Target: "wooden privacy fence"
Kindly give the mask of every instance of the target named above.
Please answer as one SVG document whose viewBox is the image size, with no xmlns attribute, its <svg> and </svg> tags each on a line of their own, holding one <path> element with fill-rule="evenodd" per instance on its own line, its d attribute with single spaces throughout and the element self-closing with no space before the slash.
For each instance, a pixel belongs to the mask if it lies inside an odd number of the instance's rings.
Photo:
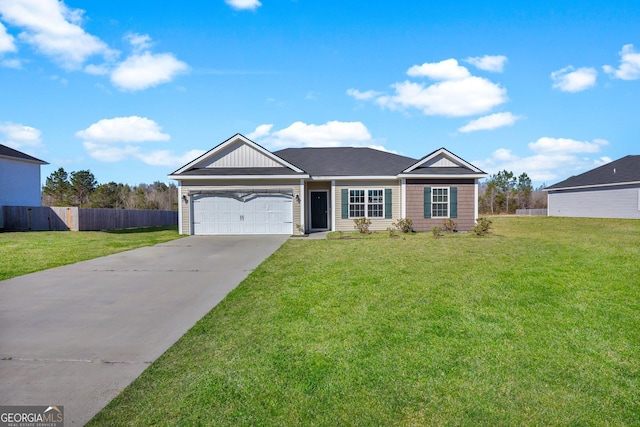
<svg viewBox="0 0 640 427">
<path fill-rule="evenodd" d="M 94 231 L 144 227 L 176 225 L 178 220 L 178 215 L 177 211 L 105 209 L 93 209 L 73 207 L 38 207 L 16 206 L 3 206 L 2 211 L 4 219 L 4 229 L 8 231 L 24 231 L 28 230 L 41 231 Z"/>
</svg>

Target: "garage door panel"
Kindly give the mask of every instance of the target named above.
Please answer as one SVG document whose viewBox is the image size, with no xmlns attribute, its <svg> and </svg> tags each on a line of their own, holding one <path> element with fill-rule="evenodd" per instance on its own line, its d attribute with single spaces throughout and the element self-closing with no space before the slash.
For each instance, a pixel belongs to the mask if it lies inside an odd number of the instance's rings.
<svg viewBox="0 0 640 427">
<path fill-rule="evenodd" d="M 193 226 L 194 234 L 292 234 L 292 218 L 293 204 L 290 196 L 276 195 L 257 195 L 244 201 L 222 196 L 207 196 L 193 200 Z"/>
</svg>

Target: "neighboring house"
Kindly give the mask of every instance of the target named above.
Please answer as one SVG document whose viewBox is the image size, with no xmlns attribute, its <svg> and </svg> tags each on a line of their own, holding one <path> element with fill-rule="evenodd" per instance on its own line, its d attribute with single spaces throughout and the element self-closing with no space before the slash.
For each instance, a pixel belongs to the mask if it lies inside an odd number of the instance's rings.
<svg viewBox="0 0 640 427">
<path fill-rule="evenodd" d="M 3 221 L 2 206 L 41 206 L 41 181 L 40 166 L 48 163 L 26 154 L 6 146 L 0 144 L 0 228 L 3 228 Z"/>
<path fill-rule="evenodd" d="M 640 155 L 630 155 L 545 188 L 548 193 L 548 216 L 576 217 L 611 218 L 640 218 Z"/>
<path fill-rule="evenodd" d="M 460 230 L 471 230 L 477 218 L 478 180 L 487 176 L 484 172 L 443 148 L 419 160 L 369 148 L 338 147 L 332 148 L 292 148 L 271 152 L 243 136 L 237 134 L 168 176 L 179 182 L 179 230 L 181 234 L 293 234 L 299 227 L 307 232 L 324 231 L 354 231 L 354 219 L 364 217 L 371 219 L 371 231 L 384 231 L 399 218 L 411 218 L 415 230 L 430 230 L 432 226 L 443 226 L 443 219 L 454 218 Z"/>
</svg>

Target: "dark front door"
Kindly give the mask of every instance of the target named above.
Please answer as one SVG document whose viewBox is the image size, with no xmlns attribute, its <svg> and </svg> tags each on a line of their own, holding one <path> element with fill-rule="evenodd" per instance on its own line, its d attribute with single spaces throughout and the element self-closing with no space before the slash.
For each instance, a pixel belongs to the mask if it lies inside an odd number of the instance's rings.
<svg viewBox="0 0 640 427">
<path fill-rule="evenodd" d="M 328 227 L 327 215 L 328 211 L 327 191 L 311 191 L 310 193 L 311 205 L 311 229 L 327 229 Z"/>
</svg>

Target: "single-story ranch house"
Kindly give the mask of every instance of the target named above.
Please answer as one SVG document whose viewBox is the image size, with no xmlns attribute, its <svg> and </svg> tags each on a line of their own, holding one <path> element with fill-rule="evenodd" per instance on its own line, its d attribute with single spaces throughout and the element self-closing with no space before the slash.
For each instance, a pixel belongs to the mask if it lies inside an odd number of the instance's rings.
<svg viewBox="0 0 640 427">
<path fill-rule="evenodd" d="M 548 193 L 548 216 L 607 218 L 640 218 L 640 155 L 629 155 L 617 160 L 545 188 Z"/>
<path fill-rule="evenodd" d="M 24 153 L 4 145 L 0 144 L 0 230 L 4 226 L 2 206 L 41 206 L 41 177 L 40 166 L 48 163 Z"/>
<path fill-rule="evenodd" d="M 302 228 L 305 232 L 326 231 L 354 231 L 354 219 L 364 217 L 371 219 L 370 231 L 384 231 L 399 218 L 412 219 L 414 230 L 430 230 L 432 226 L 443 226 L 443 219 L 452 218 L 457 222 L 459 230 L 471 230 L 478 216 L 478 181 L 487 176 L 483 171 L 443 148 L 437 150 L 419 160 L 365 147 L 305 148 L 290 148 L 272 152 L 241 135 L 237 134 L 169 175 L 179 182 L 179 230 L 181 234 L 203 235 L 212 234 L 291 234 Z"/>
</svg>

